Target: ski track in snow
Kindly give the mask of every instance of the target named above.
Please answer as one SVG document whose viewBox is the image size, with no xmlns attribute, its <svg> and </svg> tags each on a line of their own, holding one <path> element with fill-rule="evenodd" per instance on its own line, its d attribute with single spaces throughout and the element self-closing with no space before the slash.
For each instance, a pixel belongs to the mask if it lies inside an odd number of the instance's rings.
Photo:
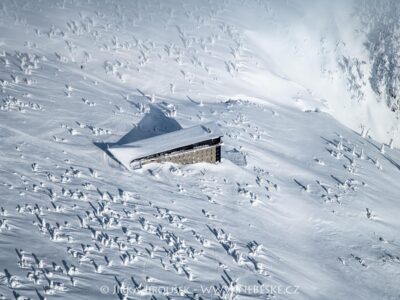
<svg viewBox="0 0 400 300">
<path fill-rule="evenodd" d="M 131 3 L 133 14 L 127 13 L 119 2 L 107 1 L 102 5 L 94 1 L 58 1 L 45 4 L 28 1 L 17 3 L 5 1 L 1 6 L 0 27 L 5 34 L 0 38 L 0 84 L 2 101 L 0 110 L 0 299 L 173 299 L 393 299 L 399 296 L 400 245 L 398 239 L 399 220 L 396 209 L 399 199 L 400 152 L 340 125 L 334 118 L 316 109 L 318 102 L 302 100 L 288 106 L 272 100 L 246 99 L 246 88 L 241 87 L 240 74 L 256 69 L 256 55 L 246 46 L 245 38 L 229 21 L 229 5 L 224 1 L 213 3 L 182 2 L 180 7 L 157 1 Z M 227 154 L 219 165 L 198 164 L 187 166 L 151 164 L 140 170 L 129 173 L 93 142 L 114 142 L 138 125 L 145 116 L 152 116 L 151 106 L 157 108 L 168 118 L 174 118 L 184 127 L 210 121 L 217 121 L 224 133 L 224 148 L 238 150 L 246 160 L 246 165 L 236 165 Z M 240 285 L 298 287 L 297 293 L 284 294 L 275 291 L 260 294 L 234 290 Z M 158 134 L 163 129 L 155 115 L 153 127 L 144 128 Z M 149 289 L 149 287 L 180 287 L 172 293 Z M 121 292 L 112 295 L 113 287 L 132 289 L 128 296 Z M 165 26 L 172 39 L 156 31 Z M 297 89 L 288 81 L 285 88 L 290 91 Z M 215 293 L 203 291 L 203 287 L 214 287 Z M 110 288 L 106 294 L 102 287 Z"/>
</svg>

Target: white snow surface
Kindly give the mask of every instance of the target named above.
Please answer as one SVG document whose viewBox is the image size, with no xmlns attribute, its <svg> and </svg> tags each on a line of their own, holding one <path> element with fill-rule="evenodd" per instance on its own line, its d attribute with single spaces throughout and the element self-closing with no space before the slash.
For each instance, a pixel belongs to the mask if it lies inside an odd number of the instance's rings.
<svg viewBox="0 0 400 300">
<path fill-rule="evenodd" d="M 173 131 L 137 141 L 125 144 L 119 144 L 111 146 L 108 150 L 112 153 L 114 157 L 124 165 L 127 169 L 131 168 L 130 164 L 134 160 L 142 158 L 167 151 L 172 150 L 213 139 L 215 139 L 223 136 L 222 132 L 217 124 L 213 122 L 208 122 L 208 123 L 197 125 L 191 127 Z"/>
<path fill-rule="evenodd" d="M 400 162 L 397 116 L 372 95 L 364 71 L 370 67 L 363 44 L 364 39 L 353 10 L 361 11 L 373 2 L 289 1 L 117 1 L 109 0 L 15 1 L 3 0 L 0 6 L 0 299 L 336 299 L 396 299 L 400 297 L 399 185 Z M 247 165 L 236 165 L 227 155 L 216 165 L 201 163 L 192 165 L 150 164 L 137 171 L 128 171 L 108 155 L 107 146 L 143 141 L 147 138 L 208 122 L 217 122 L 224 133 L 224 149 L 237 149 L 246 159 Z M 344 71 L 337 65 L 337 57 L 350 57 Z"/>
</svg>

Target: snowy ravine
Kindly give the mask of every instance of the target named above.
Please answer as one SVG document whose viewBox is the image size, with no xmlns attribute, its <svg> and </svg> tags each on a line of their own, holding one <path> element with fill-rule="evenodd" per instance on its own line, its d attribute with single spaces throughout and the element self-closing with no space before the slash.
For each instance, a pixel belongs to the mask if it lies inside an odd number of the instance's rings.
<svg viewBox="0 0 400 300">
<path fill-rule="evenodd" d="M 311 1 L 242 1 L 4 1 L 0 4 L 0 299 L 369 299 L 400 299 L 400 279 L 400 159 L 397 115 L 387 107 L 385 98 L 377 101 L 367 83 L 365 68 L 376 65 L 376 61 L 361 63 L 364 54 L 356 45 L 328 46 L 335 39 L 350 40 L 354 36 L 322 26 L 327 39 L 320 40 L 318 34 L 302 37 L 312 27 L 308 21 L 329 11 Z M 139 170 L 128 171 L 106 153 L 107 145 L 132 136 L 138 138 L 209 122 L 217 122 L 224 134 L 223 160 L 215 165 L 201 163 L 192 165 L 150 164 Z M 390 86 L 395 85 L 395 72 L 375 78 L 377 90 L 384 89 L 385 77 L 391 77 Z M 348 18 L 352 13 L 343 2 L 337 5 Z M 308 46 L 321 55 L 307 57 Z M 317 82 L 320 70 L 326 77 Z M 322 43 L 314 49 L 312 39 Z M 364 1 L 362 12 L 368 10 Z"/>
</svg>

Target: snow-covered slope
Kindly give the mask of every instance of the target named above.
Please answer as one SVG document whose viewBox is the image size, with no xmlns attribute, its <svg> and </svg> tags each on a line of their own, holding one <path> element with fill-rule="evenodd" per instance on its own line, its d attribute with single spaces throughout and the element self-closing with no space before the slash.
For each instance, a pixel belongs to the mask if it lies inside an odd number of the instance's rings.
<svg viewBox="0 0 400 300">
<path fill-rule="evenodd" d="M 353 6 L 346 3 L 317 5 L 313 2 L 160 1 L 1 1 L 0 6 L 0 78 L 2 102 L 0 112 L 0 293 L 4 299 L 111 299 L 376 299 L 395 299 L 399 297 L 400 253 L 398 230 L 400 152 L 367 136 L 367 131 L 381 141 L 398 140 L 396 114 L 388 109 L 385 101 L 377 102 L 366 78 L 370 62 L 360 63 L 364 54 L 362 35 L 353 31 L 359 21 L 350 22 Z M 107 146 L 117 142 L 137 140 L 210 121 L 217 122 L 224 134 L 224 157 L 219 165 L 199 164 L 188 166 L 152 164 L 138 171 L 129 172 L 107 154 Z M 331 53 L 337 38 L 339 51 Z M 359 129 L 361 123 L 365 127 L 363 135 Z"/>
</svg>

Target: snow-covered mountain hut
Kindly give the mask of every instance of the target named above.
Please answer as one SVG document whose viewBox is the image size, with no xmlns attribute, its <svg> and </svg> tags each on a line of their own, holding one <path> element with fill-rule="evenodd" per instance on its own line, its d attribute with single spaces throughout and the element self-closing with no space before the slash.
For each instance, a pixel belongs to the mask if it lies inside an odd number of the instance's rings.
<svg viewBox="0 0 400 300">
<path fill-rule="evenodd" d="M 115 145 L 109 148 L 112 155 L 128 169 L 133 169 L 138 168 L 145 164 L 153 162 L 172 162 L 180 164 L 189 164 L 201 162 L 215 163 L 221 161 L 221 154 L 222 132 L 216 123 L 208 123 L 199 125 L 140 140 L 135 142 L 122 145 Z"/>
</svg>

